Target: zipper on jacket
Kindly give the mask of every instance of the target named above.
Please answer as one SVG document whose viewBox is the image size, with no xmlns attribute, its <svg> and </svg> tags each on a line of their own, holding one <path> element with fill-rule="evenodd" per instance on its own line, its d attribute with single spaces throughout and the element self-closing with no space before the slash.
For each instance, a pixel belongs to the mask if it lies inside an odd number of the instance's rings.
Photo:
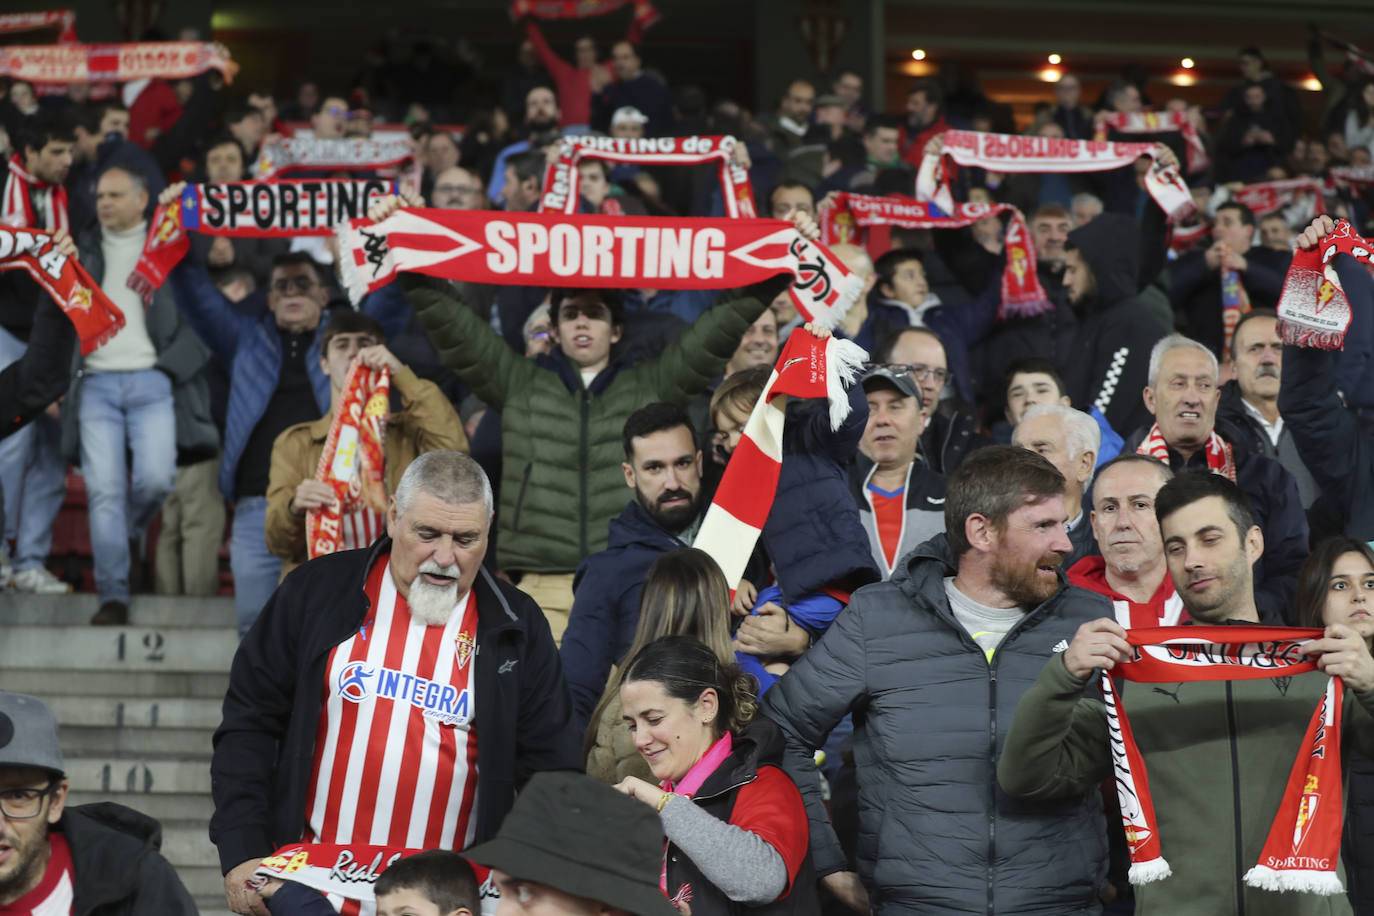
<svg viewBox="0 0 1374 916">
<path fill-rule="evenodd" d="M 1237 730 L 1232 689 L 1232 685 L 1229 681 L 1225 683 L 1228 738 L 1230 752 L 1233 783 L 1233 840 L 1235 855 L 1234 873 L 1236 892 L 1236 916 L 1244 916 L 1245 912 L 1243 875 L 1245 870 L 1243 861 L 1242 826 L 1242 814 L 1240 796 L 1240 780 L 1237 739 Z"/>
<path fill-rule="evenodd" d="M 589 414 L 591 393 L 584 387 L 581 393 L 579 444 L 579 561 L 588 557 L 588 478 L 588 460 Z"/>
<path fill-rule="evenodd" d="M 519 531 L 519 524 L 525 496 L 532 472 L 533 462 L 526 463 L 522 476 L 521 484 L 517 496 L 516 504 L 513 516 L 513 530 Z"/>
<path fill-rule="evenodd" d="M 990 766 L 988 801 L 988 843 L 986 875 L 987 897 L 987 916 L 995 916 L 994 886 L 995 882 L 996 808 L 996 768 L 995 764 L 997 731 L 996 722 L 996 676 L 995 663 L 996 653 L 993 658 L 988 660 L 989 676 L 988 710 L 989 714 L 989 742 L 988 759 Z"/>
</svg>

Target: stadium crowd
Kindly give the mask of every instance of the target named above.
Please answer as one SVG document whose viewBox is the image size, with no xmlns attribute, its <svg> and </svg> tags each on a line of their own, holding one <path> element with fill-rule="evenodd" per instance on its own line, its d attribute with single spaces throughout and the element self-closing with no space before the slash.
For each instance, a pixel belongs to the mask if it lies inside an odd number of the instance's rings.
<svg viewBox="0 0 1374 916">
<path fill-rule="evenodd" d="M 643 22 L 607 49 L 588 36 L 555 48 L 528 14 L 511 69 L 499 82 L 430 46 L 369 62 L 351 84 L 302 83 L 285 99 L 247 73 L 133 81 L 102 97 L 83 82 L 45 93 L 23 79 L 0 78 L 1 227 L 48 233 L 55 256 L 76 259 L 124 321 L 93 347 L 46 288 L 23 270 L 0 271 L 0 578 L 19 596 L 71 593 L 48 563 L 69 480 L 84 488 L 97 625 L 127 625 L 133 594 L 234 595 L 240 640 L 211 763 L 214 841 L 235 913 L 519 913 L 1374 913 L 1374 268 L 1361 236 L 1374 226 L 1374 59 L 1353 55 L 1333 74 L 1315 32 L 1309 49 L 1325 103 L 1316 118 L 1254 47 L 1239 50 L 1236 83 L 1206 108 L 1163 96 L 1135 69 L 1091 99 L 1068 70 L 1020 125 L 1007 105 L 932 77 L 915 80 L 892 114 L 870 110 L 860 73 L 791 82 L 766 112 L 658 73 Z M 733 213 L 742 174 L 761 218 L 829 251 L 862 286 L 850 310 L 829 324 L 799 310 L 788 271 L 740 288 L 569 288 L 460 281 L 414 270 L 350 298 L 351 251 L 334 235 L 198 233 L 185 212 L 229 182 L 374 181 L 352 216 L 380 226 L 408 211 L 541 212 L 558 164 L 589 135 L 614 138 L 643 159 L 578 157 L 565 223 L 657 216 L 678 226 Z M 55 723 L 34 699 L 0 692 L 0 914 L 193 912 L 194 905 L 149 846 L 149 820 L 70 808 Z M 1103 170 L 1006 171 L 952 161 L 967 131 L 1070 141 L 1140 142 L 1139 159 Z M 866 358 L 837 393 L 771 400 L 791 339 L 834 353 L 855 344 Z M 1292 335 L 1288 297 L 1308 254 L 1321 254 L 1311 298 L 1349 303 L 1334 349 Z M 771 499 L 733 567 L 720 561 L 718 503 L 766 483 Z M 926 221 L 968 212 L 961 225 L 846 224 L 856 200 L 921 198 Z M 1146 675 L 1143 660 L 1189 625 L 1227 662 Z M 291 139 L 378 141 L 352 161 L 320 160 L 280 173 Z M 686 147 L 633 141 L 726 136 L 721 162 L 653 155 Z M 156 282 L 140 287 L 154 239 L 182 232 L 188 246 Z M 1343 787 L 1322 803 L 1307 746 L 1334 758 Z M 301 867 L 342 851 L 387 859 L 367 873 Z M 1177 169 L 1190 206 L 1166 213 L 1150 181 Z M 1012 275 L 1044 293 L 1036 309 L 1015 308 Z"/>
</svg>

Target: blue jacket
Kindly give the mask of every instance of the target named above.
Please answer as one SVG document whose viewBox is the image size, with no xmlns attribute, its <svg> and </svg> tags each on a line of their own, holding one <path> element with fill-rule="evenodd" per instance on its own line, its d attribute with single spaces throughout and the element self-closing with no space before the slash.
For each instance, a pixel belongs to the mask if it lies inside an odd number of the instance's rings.
<svg viewBox="0 0 1374 916">
<path fill-rule="evenodd" d="M 649 568 L 661 555 L 688 546 L 661 527 L 636 500 L 631 500 L 620 515 L 609 522 L 607 548 L 584 559 L 574 574 L 574 600 L 560 650 L 566 680 L 572 693 L 574 727 L 583 732 L 604 690 L 611 667 L 629 650 L 638 621 L 640 597 Z"/>
<path fill-rule="evenodd" d="M 184 260 L 169 275 L 177 303 L 193 329 L 223 363 L 230 366 L 230 384 L 223 452 L 218 481 L 221 492 L 232 502 L 238 463 L 252 432 L 265 412 L 278 383 L 281 365 L 281 344 L 274 317 L 269 311 L 255 317 L 238 313 L 221 294 L 204 269 Z M 390 337 L 403 331 L 410 304 L 394 282 L 365 297 L 360 310 L 378 320 Z M 320 334 L 328 319 L 328 313 L 322 315 L 305 362 L 320 414 L 328 413 L 330 405 L 330 383 L 320 366 Z"/>
</svg>

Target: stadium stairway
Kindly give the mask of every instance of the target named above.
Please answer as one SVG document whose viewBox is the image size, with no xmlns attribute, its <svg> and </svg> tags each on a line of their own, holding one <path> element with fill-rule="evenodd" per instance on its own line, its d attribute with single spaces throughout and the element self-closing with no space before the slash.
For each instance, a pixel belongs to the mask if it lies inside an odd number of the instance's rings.
<svg viewBox="0 0 1374 916">
<path fill-rule="evenodd" d="M 50 705 L 58 719 L 73 805 L 109 799 L 158 818 L 163 830 L 162 850 L 196 899 L 203 916 L 228 916 L 216 852 L 209 841 L 211 736 L 220 719 L 220 707 L 237 641 L 232 597 L 195 598 L 136 595 L 130 603 L 130 626 L 93 628 L 87 622 L 99 606 L 96 595 L 33 596 L 0 593 L 0 689 L 37 695 Z"/>
</svg>

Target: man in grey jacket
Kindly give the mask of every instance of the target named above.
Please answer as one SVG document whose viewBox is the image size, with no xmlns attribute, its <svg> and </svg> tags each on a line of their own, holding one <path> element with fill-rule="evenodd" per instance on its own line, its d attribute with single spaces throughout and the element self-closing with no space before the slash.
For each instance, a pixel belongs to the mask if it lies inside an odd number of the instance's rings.
<svg viewBox="0 0 1374 916">
<path fill-rule="evenodd" d="M 1110 612 L 1106 599 L 1069 585 L 1059 565 L 1072 548 L 1064 530 L 1063 476 L 1044 458 L 1023 448 L 993 445 L 970 453 L 951 476 L 945 508 L 946 531 L 913 550 L 889 580 L 860 589 L 824 637 L 763 698 L 763 712 L 781 726 L 788 744 L 787 768 L 802 791 L 810 814 L 812 854 L 818 876 L 837 897 L 860 912 L 942 913 L 1097 914 L 1108 854 L 1100 798 L 1095 792 L 1034 804 L 1009 797 L 996 786 L 996 763 L 1018 702 L 1047 659 L 1066 648 L 1079 624 Z M 821 801 L 811 753 L 847 712 L 854 714 L 854 755 L 859 783 L 857 873 L 851 870 Z"/>
</svg>

